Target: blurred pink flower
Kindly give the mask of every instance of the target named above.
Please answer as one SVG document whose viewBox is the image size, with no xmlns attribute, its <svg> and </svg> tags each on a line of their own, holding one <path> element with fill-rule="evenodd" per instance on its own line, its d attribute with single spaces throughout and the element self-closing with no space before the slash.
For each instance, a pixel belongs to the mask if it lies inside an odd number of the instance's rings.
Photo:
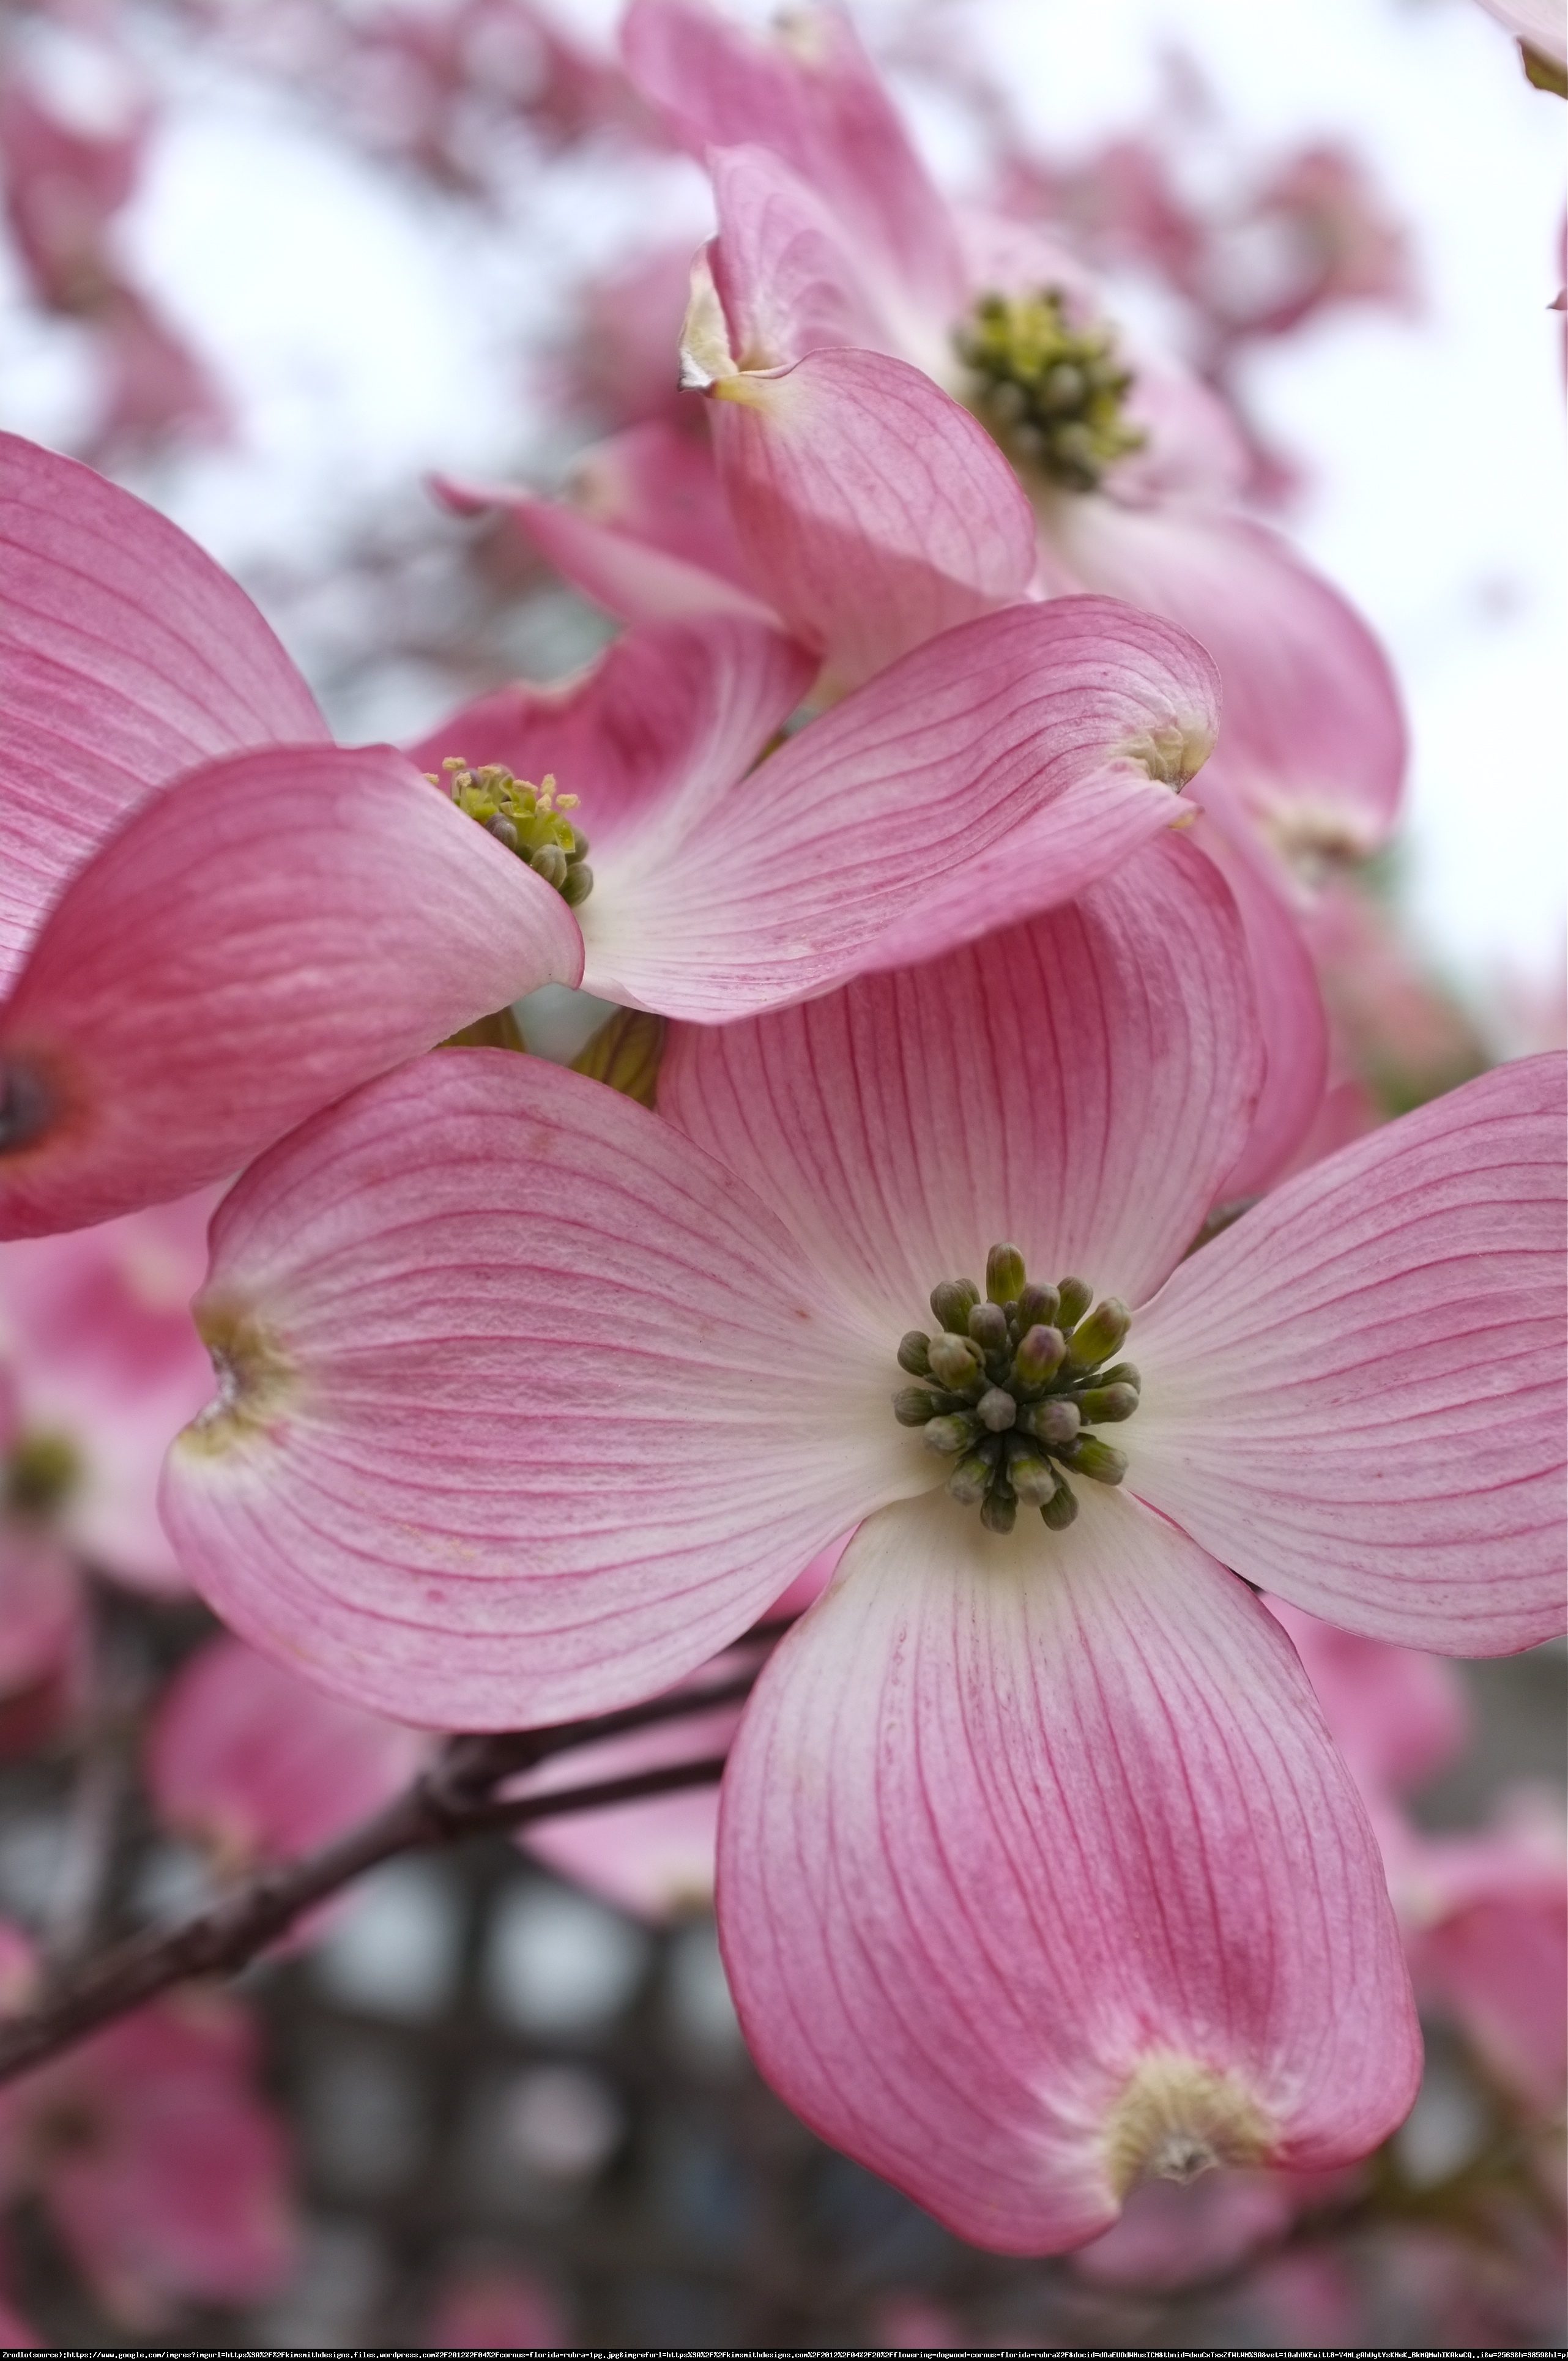
<svg viewBox="0 0 1568 2361">
<path fill-rule="evenodd" d="M 78 63 L 110 104 L 98 104 L 99 120 L 73 120 L 49 94 L 16 43 L 6 56 L 0 82 L 0 150 L 5 154 L 5 213 L 33 296 L 50 312 L 83 323 L 93 336 L 104 387 L 88 446 L 93 454 L 133 455 L 184 432 L 217 435 L 227 424 L 225 405 L 207 370 L 124 269 L 115 236 L 116 220 L 138 189 L 154 121 L 154 105 L 123 54 L 104 42 L 103 27 Z"/>
<path fill-rule="evenodd" d="M 130 2327 L 156 2328 L 181 2302 L 248 2303 L 278 2291 L 295 2268 L 296 2236 L 283 2128 L 255 2090 L 256 2044 L 253 2025 L 237 2003 L 193 1990 L 123 2019 L 0 2091 L 0 2187 L 11 2197 L 28 2191 L 39 2195 L 67 2251 L 105 2310 Z"/>
<path fill-rule="evenodd" d="M 8 2351 L 27 2351 L 45 2349 L 40 2336 L 13 2308 L 4 2297 L 0 2297 L 0 2348 Z"/>
<path fill-rule="evenodd" d="M 367 1817 L 409 1783 L 432 1748 L 428 1734 L 342 1704 L 225 1633 L 210 1641 L 187 1660 L 159 1698 L 147 1741 L 144 1769 L 149 1798 L 164 1824 L 200 1841 L 223 1874 L 239 1875 L 311 1850 Z"/>
<path fill-rule="evenodd" d="M 1559 2114 L 1568 2092 L 1568 1853 L 1561 1806 L 1524 1790 L 1507 1798 L 1493 1825 L 1471 1833 L 1432 1835 L 1413 1824 L 1403 1799 L 1454 1763 L 1471 1736 L 1467 1697 L 1454 1668 L 1433 1657 L 1333 1629 L 1277 1600 L 1269 1601 L 1302 1658 L 1331 1730 L 1370 1807 L 1419 1999 L 1462 2026 L 1491 2074 L 1519 2102 L 1543 2119 Z"/>
<path fill-rule="evenodd" d="M 960 2322 L 949 2308 L 930 2297 L 914 2292 L 895 2291 L 883 2296 L 873 2308 L 869 2324 L 873 2348 L 930 2352 L 969 2349 L 969 2338 Z"/>
<path fill-rule="evenodd" d="M 423 2345 L 428 2350 L 519 2353 L 570 2349 L 568 2333 L 560 2304 L 551 2291 L 532 2274 L 504 2264 L 456 2272 L 444 2282 L 431 2313 Z"/>
<path fill-rule="evenodd" d="M 1354 875 L 1340 875 L 1325 880 L 1300 915 L 1330 1015 L 1335 1077 L 1360 1084 L 1375 1106 L 1388 1114 L 1401 1113 L 1470 1078 L 1489 1061 L 1477 1029 L 1454 998 L 1422 964 L 1393 909 Z M 1542 1040 L 1530 1048 L 1554 1046 Z"/>
<path fill-rule="evenodd" d="M 1466 1836 L 1428 1837 L 1406 1827 L 1396 1842 L 1385 1839 L 1392 1888 L 1419 1999 L 1463 2027 L 1487 2070 L 1526 2109 L 1548 2121 L 1560 2117 L 1568 2096 L 1568 1864 L 1562 1806 L 1519 1799 L 1487 1828 Z"/>
<path fill-rule="evenodd" d="M 0 1245 L 0 1367 L 15 1386 L 16 1415 L 7 1444 L 14 1478 L 32 1489 L 0 1524 L 0 1552 L 27 1552 L 36 1565 L 49 1552 L 84 1562 L 136 1587 L 163 1592 L 184 1588 L 156 1510 L 159 1472 L 169 1444 L 211 1394 L 211 1367 L 188 1312 L 206 1268 L 206 1228 L 214 1198 L 205 1195 L 154 1207 L 82 1233 Z"/>
<path fill-rule="evenodd" d="M 1561 1547 L 1557 1252 L 1562 1072 L 1536 1060 L 1484 1078 L 1282 1190 L 1182 1260 L 1245 1135 L 1260 1064 L 1242 936 L 1215 872 L 1168 838 L 1068 910 L 831 998 L 726 1027 L 677 1028 L 659 1095 L 667 1119 L 538 1061 L 474 1051 L 367 1087 L 258 1163 L 222 1209 L 204 1316 L 234 1374 L 225 1407 L 175 1446 L 162 1498 L 182 1561 L 227 1620 L 324 1686 L 456 1727 L 563 1718 L 647 1695 L 694 1668 L 750 1622 L 832 1537 L 865 1518 L 826 1594 L 772 1658 L 748 1707 L 724 1784 L 719 1872 L 727 1961 L 749 2041 L 769 2078 L 824 2135 L 916 2194 L 959 2232 L 993 2246 L 1066 2246 L 1093 2235 L 1143 2172 L 1268 2161 L 1315 2170 L 1363 2152 L 1408 2106 L 1419 2062 L 1406 1982 L 1376 1846 L 1294 1653 L 1250 1593 L 1208 1554 L 1352 1626 L 1473 1652 L 1523 1646 L 1558 1627 Z M 1137 1376 L 1105 1378 L 1082 1412 L 1091 1425 L 1135 1414 L 1125 1458 L 1050 1411 L 1043 1437 L 1053 1455 L 1015 1448 L 1018 1397 L 992 1374 L 948 1494 L 914 1431 L 888 1413 L 895 1340 L 935 1277 L 941 1325 L 955 1312 L 954 1277 L 1010 1235 L 1053 1269 L 1091 1268 L 1109 1300 L 1065 1348 L 1084 1370 L 1117 1350 L 1130 1317 Z M 508 1448 L 484 1405 L 526 1401 L 541 1422 Z M 939 1386 L 970 1366 L 957 1336 L 940 1344 Z M 1045 1295 L 1030 1354 L 1057 1352 Z"/>
</svg>

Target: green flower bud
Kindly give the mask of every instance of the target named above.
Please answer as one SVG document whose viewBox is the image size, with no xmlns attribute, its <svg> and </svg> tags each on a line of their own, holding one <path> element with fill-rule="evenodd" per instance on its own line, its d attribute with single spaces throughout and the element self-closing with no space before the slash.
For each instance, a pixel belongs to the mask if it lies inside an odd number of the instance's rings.
<svg viewBox="0 0 1568 2361">
<path fill-rule="evenodd" d="M 1135 1387 L 1119 1383 L 1092 1388 L 1079 1398 L 1079 1404 L 1083 1421 L 1090 1424 L 1123 1422 L 1131 1417 L 1139 1407 L 1139 1394 Z"/>
<path fill-rule="evenodd" d="M 992 1304 L 1004 1305 L 1012 1303 L 1020 1294 L 1025 1283 L 1025 1268 L 1023 1257 L 1016 1246 L 1004 1243 L 992 1246 L 988 1256 L 986 1276 L 986 1293 Z"/>
<path fill-rule="evenodd" d="M 928 1361 L 931 1373 L 944 1387 L 962 1391 L 981 1377 L 980 1352 L 968 1339 L 945 1332 L 929 1344 Z"/>
<path fill-rule="evenodd" d="M 976 1406 L 976 1412 L 982 1424 L 993 1433 L 1000 1433 L 1014 1426 L 1017 1414 L 1017 1405 L 1012 1394 L 1000 1388 L 992 1387 L 981 1395 Z"/>
<path fill-rule="evenodd" d="M 1002 1352 L 1007 1345 L 1007 1321 L 1004 1310 L 998 1303 L 989 1301 L 977 1304 L 970 1310 L 967 1323 L 969 1335 L 988 1354 Z"/>
<path fill-rule="evenodd" d="M 1099 1385 L 1104 1387 L 1120 1384 L 1130 1386 L 1135 1393 L 1141 1391 L 1141 1373 L 1132 1362 L 1124 1361 L 1100 1371 L 1097 1381 Z"/>
<path fill-rule="evenodd" d="M 1019 1344 L 1014 1359 L 1014 1373 L 1019 1383 L 1027 1386 L 1045 1384 L 1055 1375 L 1066 1355 L 1066 1344 L 1060 1331 L 1051 1326 L 1036 1323 L 1030 1327 Z"/>
<path fill-rule="evenodd" d="M 899 1423 L 905 1426 L 923 1426 L 936 1415 L 938 1405 L 936 1396 L 926 1387 L 910 1387 L 900 1389 L 893 1398 L 894 1416 Z"/>
<path fill-rule="evenodd" d="M 1093 1300 L 1093 1290 L 1088 1283 L 1075 1277 L 1069 1277 L 1060 1281 L 1058 1290 L 1059 1302 L 1057 1324 L 1065 1332 L 1069 1331 L 1084 1315 Z"/>
<path fill-rule="evenodd" d="M 1081 1415 L 1077 1402 L 1063 1397 L 1052 1397 L 1029 1406 L 1020 1416 L 1019 1424 L 1027 1433 L 1052 1449 L 1073 1443 L 1080 1430 Z"/>
<path fill-rule="evenodd" d="M 1020 1335 L 1025 1334 L 1032 1326 L 1038 1324 L 1049 1326 L 1057 1323 L 1060 1299 L 1055 1287 L 1031 1282 L 1022 1290 L 1013 1308 Z"/>
<path fill-rule="evenodd" d="M 1065 1482 L 1059 1482 L 1052 1499 L 1042 1504 L 1040 1512 L 1047 1526 L 1053 1531 L 1064 1531 L 1074 1521 L 1079 1512 L 1078 1499 Z"/>
<path fill-rule="evenodd" d="M 951 1497 L 964 1505 L 973 1505 L 985 1499 L 990 1488 L 993 1472 L 991 1460 L 976 1451 L 962 1458 L 948 1479 L 947 1489 Z"/>
<path fill-rule="evenodd" d="M 1013 1495 L 993 1490 L 986 1495 L 981 1504 L 981 1521 L 989 1530 L 1001 1535 L 1012 1532 L 1016 1520 L 1017 1503 Z"/>
<path fill-rule="evenodd" d="M 1109 1298 L 1102 1301 L 1087 1318 L 1081 1318 L 1069 1344 L 1068 1361 L 1070 1367 L 1081 1369 L 1092 1368 L 1120 1349 L 1131 1325 L 1130 1309 L 1120 1299 Z"/>
<path fill-rule="evenodd" d="M 1048 1461 L 1036 1454 L 1026 1452 L 1009 1458 L 1008 1477 L 1018 1500 L 1028 1506 L 1042 1506 L 1053 1497 L 1058 1480 L 1055 1470 Z"/>
<path fill-rule="evenodd" d="M 970 1448 L 981 1431 L 978 1422 L 971 1414 L 959 1413 L 935 1416 L 926 1424 L 923 1438 L 927 1446 L 938 1454 L 951 1456 Z"/>
<path fill-rule="evenodd" d="M 1047 410 L 1066 412 L 1078 408 L 1083 401 L 1088 387 L 1084 371 L 1069 363 L 1061 362 L 1047 370 L 1041 388 L 1042 400 Z"/>
<path fill-rule="evenodd" d="M 942 1282 L 933 1290 L 929 1300 L 932 1311 L 941 1328 L 960 1334 L 966 1331 L 969 1312 L 979 1301 L 979 1290 L 970 1280 L 961 1279 Z"/>
<path fill-rule="evenodd" d="M 590 895 L 594 882 L 592 871 L 585 862 L 575 862 L 568 866 L 558 889 L 569 907 L 578 907 Z"/>
<path fill-rule="evenodd" d="M 557 844 L 546 843 L 533 852 L 529 864 L 549 885 L 559 890 L 565 886 L 568 873 L 568 865 L 565 852 Z"/>
<path fill-rule="evenodd" d="M 1091 1434 L 1080 1434 L 1073 1443 L 1061 1448 L 1059 1455 L 1066 1465 L 1080 1475 L 1103 1484 L 1119 1486 L 1127 1471 L 1128 1460 L 1124 1453 Z"/>
<path fill-rule="evenodd" d="M 930 1339 L 924 1331 L 909 1331 L 902 1337 L 897 1352 L 897 1364 L 910 1375 L 923 1378 L 930 1374 L 929 1350 Z"/>
</svg>

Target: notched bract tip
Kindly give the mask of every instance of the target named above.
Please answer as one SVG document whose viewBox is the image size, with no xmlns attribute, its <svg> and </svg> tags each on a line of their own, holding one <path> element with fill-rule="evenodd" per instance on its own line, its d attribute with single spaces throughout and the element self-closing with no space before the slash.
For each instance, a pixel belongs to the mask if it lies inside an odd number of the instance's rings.
<svg viewBox="0 0 1568 2361">
<path fill-rule="evenodd" d="M 1195 719 L 1174 719 L 1160 727 L 1138 733 L 1119 750 L 1128 759 L 1139 764 L 1154 782 L 1180 790 L 1193 778 L 1214 751 L 1215 736 L 1208 722 Z"/>
<path fill-rule="evenodd" d="M 1146 2179 L 1166 2179 L 1185 2182 L 1218 2166 L 1250 2167 L 1265 2162 L 1275 2144 L 1275 2130 L 1266 2112 L 1233 2072 L 1213 2069 L 1190 2057 L 1169 2053 L 1147 2056 L 1126 2084 L 1106 2124 L 1104 2150 L 1107 2176 L 1119 2202 Z"/>
<path fill-rule="evenodd" d="M 178 1436 L 175 1448 L 205 1456 L 220 1454 L 247 1440 L 271 1433 L 296 1393 L 296 1373 L 270 1334 L 248 1309 L 200 1299 L 192 1308 L 194 1322 L 212 1359 L 218 1384 L 217 1395 Z"/>
</svg>

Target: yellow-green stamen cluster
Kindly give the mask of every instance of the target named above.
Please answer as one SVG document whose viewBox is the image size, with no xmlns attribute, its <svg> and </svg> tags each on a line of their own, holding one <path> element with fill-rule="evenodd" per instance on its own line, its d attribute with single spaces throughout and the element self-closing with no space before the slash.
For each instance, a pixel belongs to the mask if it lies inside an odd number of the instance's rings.
<svg viewBox="0 0 1568 2361">
<path fill-rule="evenodd" d="M 947 1488 L 960 1502 L 979 1505 L 982 1522 L 999 1534 L 1012 1531 L 1020 1505 L 1037 1507 L 1047 1527 L 1062 1531 L 1079 1513 L 1068 1474 L 1111 1485 L 1121 1483 L 1128 1464 L 1124 1454 L 1086 1429 L 1129 1419 L 1138 1407 L 1141 1378 L 1131 1362 L 1111 1362 L 1127 1335 L 1131 1313 L 1116 1297 L 1092 1306 L 1093 1290 L 1080 1279 L 1067 1277 L 1053 1287 L 1028 1283 L 1023 1257 L 1014 1246 L 1001 1244 L 988 1255 L 985 1301 L 970 1279 L 945 1280 L 930 1295 L 940 1333 L 908 1332 L 897 1349 L 900 1367 L 926 1383 L 906 1387 L 893 1398 L 899 1423 L 924 1427 L 927 1447 L 957 1461 Z"/>
<path fill-rule="evenodd" d="M 976 413 L 1014 463 L 1075 492 L 1093 490 L 1111 465 L 1144 445 L 1145 434 L 1123 415 L 1134 375 L 1116 357 L 1113 332 L 1103 324 L 1072 324 L 1061 291 L 1050 289 L 1030 297 L 987 294 L 979 300 L 970 323 L 957 333 L 957 351 L 980 382 L 971 398 Z"/>
<path fill-rule="evenodd" d="M 578 808 L 579 797 L 557 791 L 554 776 L 547 774 L 540 785 L 518 781 L 506 766 L 496 763 L 469 767 L 462 758 L 449 757 L 443 765 L 453 801 L 561 894 L 570 907 L 580 905 L 592 890 L 592 873 L 586 862 L 589 840 L 565 815 Z"/>
</svg>

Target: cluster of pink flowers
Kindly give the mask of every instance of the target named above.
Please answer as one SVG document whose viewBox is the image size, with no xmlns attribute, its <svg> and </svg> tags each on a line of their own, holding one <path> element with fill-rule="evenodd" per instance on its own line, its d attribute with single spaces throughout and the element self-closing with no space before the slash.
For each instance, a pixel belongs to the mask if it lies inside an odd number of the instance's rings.
<svg viewBox="0 0 1568 2361">
<path fill-rule="evenodd" d="M 718 1814 L 716 1895 L 728 1975 L 759 2067 L 806 2121 L 981 2246 L 1037 2255 L 1100 2237 L 1141 2183 L 1223 2167 L 1322 2176 L 1367 2153 L 1408 2112 L 1421 2062 L 1408 1967 L 1533 2090 L 1552 1941 L 1501 2012 L 1486 1957 L 1532 1941 L 1561 1895 L 1528 1832 L 1444 1848 L 1412 1832 L 1398 1802 L 1433 1745 L 1354 1707 L 1356 1653 L 1377 1642 L 1475 1656 L 1524 1649 L 1563 1630 L 1563 1059 L 1519 1059 L 1380 1128 L 1364 1107 L 1321 1159 L 1332 1047 L 1310 941 L 1323 863 L 1385 842 L 1400 808 L 1404 730 L 1385 659 L 1343 598 L 1240 504 L 1247 456 L 1213 392 L 1112 326 L 1084 265 L 1015 218 L 960 213 L 935 189 L 843 16 L 817 6 L 755 36 L 698 0 L 632 0 L 623 54 L 645 107 L 711 174 L 718 233 L 696 263 L 679 357 L 691 419 L 646 418 L 596 451 L 569 499 L 501 494 L 566 574 L 627 628 L 577 680 L 499 689 L 408 749 L 339 747 L 258 611 L 176 527 L 81 465 L 11 437 L 0 445 L 7 729 L 0 790 L 0 1235 L 23 1241 L 6 1316 L 50 1286 L 61 1370 L 0 1400 L 10 1485 L 0 1579 L 20 1602 L 0 1682 L 17 1696 L 70 1675 L 69 1538 L 136 1581 L 191 1583 L 232 1628 L 167 1696 L 148 1764 L 150 1792 L 226 1873 L 317 1841 L 405 1778 L 428 1731 L 523 1728 L 627 1706 L 696 1676 L 784 1595 L 809 1599 L 738 1721 Z M 461 1037 L 550 982 L 644 1015 L 634 1090 Z M 146 1425 L 171 1435 L 158 1513 L 93 1452 L 131 1320 L 163 1338 Z M 191 1195 L 239 1174 L 214 1213 L 193 1330 L 145 1275 L 162 1224 L 177 1268 Z M 118 2027 L 126 2122 L 182 2018 Z M 0 2124 L 15 2154 L 78 2069 L 63 2063 Z M 680 1804 L 661 1838 L 707 1872 L 702 1806 Z M 80 2162 L 56 2174 L 70 2223 L 111 2202 Z M 265 2280 L 280 2235 L 258 2195 L 247 2254 Z M 55 1235 L 95 1224 L 96 1257 L 49 1268 Z"/>
</svg>

